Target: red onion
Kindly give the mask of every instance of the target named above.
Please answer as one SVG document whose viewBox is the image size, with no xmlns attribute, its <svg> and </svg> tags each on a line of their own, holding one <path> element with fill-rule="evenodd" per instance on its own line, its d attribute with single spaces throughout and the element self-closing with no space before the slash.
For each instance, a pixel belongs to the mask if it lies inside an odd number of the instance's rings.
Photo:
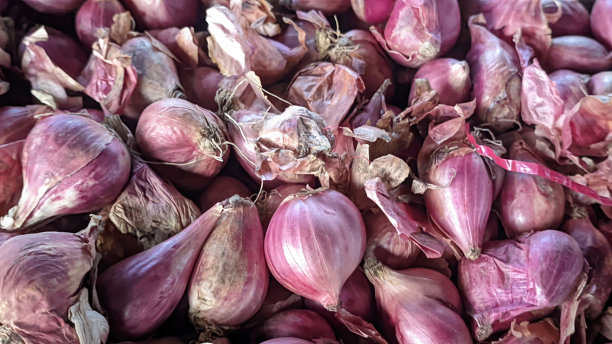
<svg viewBox="0 0 612 344">
<path fill-rule="evenodd" d="M 287 310 L 276 314 L 266 320 L 254 330 L 253 337 L 259 341 L 282 337 L 291 337 L 309 340 L 320 338 L 324 338 L 335 339 L 335 334 L 328 322 L 315 312 L 303 309 L 296 309 L 294 310 Z"/>
<path fill-rule="evenodd" d="M 344 284 L 340 293 L 340 300 L 342 307 L 354 315 L 359 317 L 364 320 L 370 322 L 375 319 L 375 304 L 372 287 L 365 275 L 360 269 L 356 269 L 350 276 Z M 335 318 L 333 313 L 329 311 L 319 302 L 309 299 L 305 299 L 304 303 L 306 307 L 316 312 L 327 320 L 336 328 L 343 328 L 342 324 Z"/>
<path fill-rule="evenodd" d="M 98 30 L 106 28 L 110 29 L 114 22 L 113 17 L 117 14 L 124 12 L 125 10 L 119 0 L 87 0 L 78 10 L 75 20 L 75 26 L 77 34 L 82 43 L 87 47 L 90 47 L 98 39 L 97 34 Z"/>
<path fill-rule="evenodd" d="M 393 269 L 404 269 L 409 267 L 415 262 L 418 257 L 420 250 L 413 242 L 399 235 L 397 231 L 392 225 L 383 213 L 376 214 L 366 213 L 364 219 L 367 231 L 367 240 L 365 257 L 371 257 L 375 258 L 383 264 Z"/>
<path fill-rule="evenodd" d="M 587 83 L 589 80 L 589 76 L 584 74 L 577 73 L 570 70 L 561 69 L 549 74 L 550 79 L 554 84 L 559 93 L 559 95 L 564 102 L 564 109 L 572 109 L 583 97 L 587 95 Z"/>
<path fill-rule="evenodd" d="M 218 70 L 210 67 L 198 67 L 194 69 L 185 69 L 181 71 L 181 82 L 185 88 L 185 92 L 189 101 L 209 110 L 214 111 L 218 111 L 218 105 L 215 98 L 219 84 L 224 77 Z"/>
<path fill-rule="evenodd" d="M 587 217 L 577 217 L 569 220 L 564 223 L 563 230 L 577 241 L 580 246 L 585 257 L 591 268 L 589 272 L 589 280 L 585 288 L 585 292 L 581 297 L 586 317 L 590 320 L 597 318 L 602 312 L 612 290 L 612 284 L 609 283 L 612 279 L 612 246 L 598 229 L 594 227 Z"/>
<path fill-rule="evenodd" d="M 607 157 L 607 150 L 612 140 L 612 135 L 610 135 L 610 128 L 612 128 L 612 105 L 611 98 L 607 96 L 586 96 L 566 115 L 566 119 L 563 125 L 563 149 L 576 155 L 585 156 L 592 156 Z"/>
<path fill-rule="evenodd" d="M 12 142 L 25 139 L 29 132 L 36 123 L 36 116 L 51 111 L 47 107 L 39 105 L 30 105 L 25 107 L 9 106 L 0 108 L 0 121 L 3 125 L 0 129 L 0 145 L 6 144 Z"/>
<path fill-rule="evenodd" d="M 364 83 L 360 76 L 354 71 L 346 66 L 327 62 L 322 62 L 313 64 L 300 71 L 295 75 L 289 88 L 288 99 L 291 103 L 305 107 L 318 114 L 324 119 L 328 126 L 333 128 L 340 125 L 340 124 L 351 108 L 358 94 L 364 90 Z"/>
<path fill-rule="evenodd" d="M 428 183 L 436 185 L 434 189 L 428 189 L 424 195 L 427 209 L 432 219 L 440 228 L 461 250 L 466 257 L 471 260 L 475 259 L 479 256 L 483 241 L 487 221 L 491 208 L 493 193 L 493 185 L 489 176 L 488 167 L 479 155 L 470 147 L 460 142 L 449 142 L 439 146 L 433 152 L 426 163 L 420 163 L 423 159 L 422 155 L 428 154 L 422 149 L 419 155 L 419 174 Z M 473 184 L 474 179 L 478 181 L 478 185 Z M 432 139 L 428 136 L 427 141 Z"/>
<path fill-rule="evenodd" d="M 83 287 L 83 281 L 89 280 L 89 273 L 93 267 L 96 256 L 95 245 L 96 236 L 102 228 L 100 216 L 93 216 L 88 227 L 77 233 L 46 232 L 42 233 L 18 235 L 2 243 L 2 255 L 0 259 L 0 292 L 3 296 L 0 306 L 0 320 L 3 328 L 1 332 L 12 337 L 8 342 L 1 334 L 4 343 L 105 343 L 108 335 L 108 323 L 102 315 L 91 309 L 87 289 Z"/>
<path fill-rule="evenodd" d="M 188 286 L 189 314 L 192 323 L 199 328 L 224 328 L 240 325 L 256 313 L 263 303 L 268 287 L 268 271 L 264 257 L 263 240 L 263 232 L 257 211 L 253 203 L 239 196 L 234 196 L 221 203 L 222 207 L 220 217 L 201 250 Z"/>
<path fill-rule="evenodd" d="M 462 103 L 468 100 L 470 91 L 472 87 L 470 77 L 470 69 L 468 63 L 464 61 L 460 61 L 450 58 L 439 58 L 428 62 L 420 67 L 414 76 L 409 98 L 409 105 L 414 97 L 415 90 L 414 79 L 427 79 L 432 87 L 439 95 L 439 103 L 453 106 L 458 103 Z"/>
<path fill-rule="evenodd" d="M 565 200 L 565 192 L 561 185 L 538 176 L 514 172 L 507 172 L 502 190 L 499 199 L 499 212 L 502 223 L 508 237 L 513 239 L 524 233 L 534 230 L 541 230 L 558 227 L 563 219 Z M 525 141 L 515 141 L 510 148 L 509 159 L 534 163 L 545 165 L 526 145 Z"/>
<path fill-rule="evenodd" d="M 279 337 L 281 338 L 276 338 L 265 341 L 260 343 L 261 344 L 313 344 L 311 343 L 320 344 L 333 344 L 338 342 L 330 340 L 322 339 L 316 339 L 313 341 L 298 338 L 290 337 Z"/>
<path fill-rule="evenodd" d="M 307 187 L 303 184 L 283 184 L 269 191 L 267 195 L 264 197 L 258 205 L 261 219 L 264 230 L 267 230 L 268 225 L 273 215 L 281 204 L 286 198 L 295 194 L 301 191 Z"/>
<path fill-rule="evenodd" d="M 372 33 L 391 58 L 401 65 L 413 68 L 419 67 L 426 62 L 450 50 L 457 40 L 460 29 L 460 16 L 459 7 L 456 0 L 437 0 L 433 1 L 411 0 L 397 0 L 384 29 L 384 36 L 375 28 L 371 28 Z"/>
<path fill-rule="evenodd" d="M 393 8 L 394 2 L 393 0 L 373 1 L 375 0 L 351 0 L 351 5 L 354 12 L 358 18 L 367 23 L 372 24 L 378 24 L 385 21 L 389 16 Z"/>
<path fill-rule="evenodd" d="M 92 46 L 93 51 L 90 59 L 78 80 L 85 88 L 85 93 L 95 100 L 99 102 L 102 108 L 109 113 L 123 113 L 126 106 L 137 86 L 138 80 L 138 73 L 136 69 L 132 64 L 132 57 L 127 55 L 121 51 L 119 46 L 106 40 L 102 39 Z M 143 76 L 142 81 L 147 79 Z"/>
<path fill-rule="evenodd" d="M 0 145 L 0 215 L 5 215 L 9 209 L 18 204 L 23 184 L 22 175 L 21 158 L 24 141 L 22 140 L 7 144 Z"/>
<path fill-rule="evenodd" d="M 200 58 L 206 62 L 202 63 L 209 63 L 208 58 L 200 47 L 195 31 L 192 27 L 185 27 L 181 29 L 174 27 L 164 29 L 150 30 L 146 32 L 165 46 L 183 66 L 188 66 L 192 68 L 196 67 L 200 62 Z"/>
<path fill-rule="evenodd" d="M 32 92 L 40 101 L 54 109 L 59 107 L 66 108 L 81 107 L 81 98 L 72 98 L 67 94 L 67 90 L 80 92 L 84 89 L 75 79 L 79 76 L 87 61 L 87 56 L 77 42 L 59 31 L 49 27 L 41 26 L 23 38 L 20 48 L 21 62 L 21 67 L 25 75 L 32 85 Z"/>
<path fill-rule="evenodd" d="M 327 15 L 337 14 L 348 10 L 351 6 L 350 0 L 330 0 L 321 2 L 317 0 L 279 0 L 279 3 L 284 6 L 293 10 L 307 11 L 310 10 L 317 10 L 321 11 Z"/>
<path fill-rule="evenodd" d="M 303 306 L 302 297 L 291 292 L 278 283 L 272 276 L 270 276 L 267 294 L 262 305 L 258 311 L 244 326 L 249 327 L 254 324 L 258 324 L 262 321 L 284 310 L 298 308 Z"/>
<path fill-rule="evenodd" d="M 162 29 L 172 27 L 176 27 L 195 26 L 199 10 L 199 0 L 124 0 L 125 5 L 130 11 L 136 20 L 138 24 L 147 29 Z"/>
<path fill-rule="evenodd" d="M 595 40 L 584 36 L 565 36 L 552 38 L 552 44 L 548 52 L 546 64 L 550 70 L 567 69 L 571 69 L 578 72 L 587 73 L 595 73 L 612 67 L 612 54 L 602 45 Z"/>
<path fill-rule="evenodd" d="M 202 192 L 198 198 L 198 206 L 203 211 L 207 210 L 217 203 L 225 200 L 235 195 L 247 198 L 251 195 L 250 191 L 243 183 L 236 179 L 228 176 L 216 176 Z"/>
<path fill-rule="evenodd" d="M 22 170 L 24 185 L 18 205 L 10 210 L 8 214 L 0 219 L 1 227 L 8 230 L 14 230 L 35 224 L 55 216 L 88 212 L 98 209 L 114 200 L 124 187 L 129 177 L 130 165 L 129 154 L 123 142 L 102 125 L 88 118 L 76 115 L 54 115 L 38 121 L 28 136 L 23 149 Z"/>
<path fill-rule="evenodd" d="M 381 326 L 389 338 L 393 338 L 394 342 L 405 343 L 472 343 L 468 328 L 460 316 L 462 309 L 461 300 L 458 290 L 448 278 L 440 273 L 429 269 L 415 268 L 397 271 L 390 269 L 374 259 L 368 258 L 364 264 L 367 277 L 374 285 L 377 303 L 379 310 Z"/>
<path fill-rule="evenodd" d="M 608 71 L 603 71 L 605 72 L 600 72 L 591 76 L 590 80 L 588 81 L 588 85 L 589 94 L 596 95 L 607 95 L 612 93 L 612 72 Z"/>
<path fill-rule="evenodd" d="M 137 142 L 145 157 L 159 161 L 161 165 L 154 165 L 162 175 L 183 188 L 196 189 L 203 187 L 221 170 L 227 161 L 229 154 L 229 149 L 224 145 L 227 135 L 224 123 L 213 113 L 182 99 L 170 98 L 155 102 L 146 108 L 142 113 L 138 122 L 135 134 Z"/>
<path fill-rule="evenodd" d="M 604 44 L 609 48 L 612 48 L 612 24 L 609 19 L 612 14 L 612 0 L 596 0 L 591 12 L 590 19 L 591 29 L 595 38 L 600 42 Z"/>
<path fill-rule="evenodd" d="M 483 341 L 496 332 L 508 329 L 513 321 L 520 322 L 540 317 L 547 314 L 573 294 L 578 286 L 579 278 L 583 271 L 583 262 L 582 253 L 577 242 L 565 233 L 553 230 L 545 230 L 524 235 L 516 240 L 493 241 L 486 243 L 480 258 L 473 261 L 464 259 L 459 262 L 459 284 L 466 302 L 466 312 L 472 319 L 473 336 L 479 341 Z"/>
<path fill-rule="evenodd" d="M 108 220 L 107 207 L 100 213 L 105 221 L 104 224 L 104 229 L 98 236 L 96 243 L 96 250 L 102 257 L 97 269 L 100 274 L 111 266 L 126 258 L 134 255 L 143 251 L 141 244 L 135 236 L 121 233 L 112 222 Z"/>
<path fill-rule="evenodd" d="M 141 113 L 148 106 L 156 101 L 176 96 L 182 89 L 178 76 L 174 62 L 170 57 L 171 53 L 159 42 L 150 37 L 139 36 L 131 39 L 122 45 L 121 52 L 131 57 L 132 64 L 138 75 L 138 81 L 133 93 L 126 103 L 124 111 L 127 116 L 133 119 L 138 119 Z"/>
<path fill-rule="evenodd" d="M 182 195 L 173 186 L 156 175 L 148 165 L 142 162 L 134 161 L 132 169 L 132 175 L 126 187 L 112 204 L 109 215 L 110 219 L 120 232 L 137 237 L 143 248 L 147 249 L 156 245 L 182 230 L 201 215 L 200 210 L 192 201 Z"/>
<path fill-rule="evenodd" d="M 486 25 L 489 30 L 494 31 L 499 30 L 499 36 L 504 38 L 510 41 L 517 32 L 521 31 L 521 36 L 529 46 L 533 47 L 539 56 L 544 56 L 551 44 L 551 31 L 548 25 L 547 19 L 541 5 L 541 0 L 526 0 L 515 3 L 508 2 L 500 0 L 480 0 L 479 3 L 481 12 L 486 20 Z"/>
<path fill-rule="evenodd" d="M 561 12 L 561 14 L 559 18 L 553 22 L 549 21 L 549 25 L 553 36 L 580 35 L 588 36 L 590 33 L 590 28 L 589 13 L 586 9 L 583 4 L 576 0 L 541 0 L 541 5 L 545 14 Z"/>
<path fill-rule="evenodd" d="M 39 12 L 51 14 L 61 14 L 70 12 L 78 8 L 85 0 L 23 0 L 26 4 L 34 9 Z"/>
<path fill-rule="evenodd" d="M 521 97 L 521 82 L 519 61 L 513 48 L 508 44 L 498 38 L 485 28 L 483 16 L 471 16 L 469 24 L 471 39 L 471 48 L 467 56 L 467 60 L 470 65 L 473 87 L 473 95 L 476 99 L 477 105 L 477 120 L 498 132 L 502 132 L 514 127 L 520 113 Z"/>
<path fill-rule="evenodd" d="M 366 237 L 365 226 L 358 210 L 347 197 L 336 191 L 321 189 L 296 195 L 282 203 L 271 219 L 265 239 L 265 253 L 269 268 L 274 276 L 283 286 L 299 295 L 318 301 L 328 310 L 335 311 L 340 307 L 340 293 L 343 285 L 359 264 L 364 252 Z M 317 216 L 323 216 L 320 220 Z"/>
<path fill-rule="evenodd" d="M 111 327 L 111 336 L 118 340 L 138 338 L 150 334 L 169 317 L 178 304 L 185 290 L 202 246 L 215 226 L 221 214 L 221 205 L 210 209 L 178 234 L 147 250 L 123 260 L 109 268 L 100 275 L 96 285 L 101 304 L 107 314 Z"/>
</svg>

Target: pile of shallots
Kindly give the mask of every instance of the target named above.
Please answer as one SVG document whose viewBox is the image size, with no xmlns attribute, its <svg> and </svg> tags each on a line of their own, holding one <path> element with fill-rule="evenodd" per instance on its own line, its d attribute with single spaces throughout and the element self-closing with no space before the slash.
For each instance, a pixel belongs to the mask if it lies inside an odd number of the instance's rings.
<svg viewBox="0 0 612 344">
<path fill-rule="evenodd" d="M 0 0 L 0 344 L 205 344 L 366 344 L 405 343 L 586 344 L 612 342 L 612 0 Z"/>
</svg>

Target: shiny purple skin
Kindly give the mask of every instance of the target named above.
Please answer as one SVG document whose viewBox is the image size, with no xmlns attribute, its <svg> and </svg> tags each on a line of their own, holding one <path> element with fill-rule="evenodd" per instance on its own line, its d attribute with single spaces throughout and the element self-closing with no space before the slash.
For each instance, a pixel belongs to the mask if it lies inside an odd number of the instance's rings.
<svg viewBox="0 0 612 344">
<path fill-rule="evenodd" d="M 98 278 L 96 287 L 101 304 L 109 320 L 111 331 L 111 337 L 117 340 L 126 340 L 139 338 L 150 334 L 170 316 L 178 304 L 185 291 L 200 251 L 204 243 L 215 226 L 221 212 L 220 207 L 213 207 L 178 234 L 147 250 L 123 260 L 104 271 Z"/>
<path fill-rule="evenodd" d="M 459 262 L 458 276 L 459 286 L 464 296 L 466 312 L 472 319 L 472 329 L 475 340 L 483 341 L 496 332 L 509 329 L 512 321 L 516 319 L 518 323 L 543 316 L 551 312 L 553 308 L 564 302 L 575 290 L 583 270 L 583 256 L 579 245 L 573 238 L 562 232 L 554 230 L 546 230 L 527 234 L 515 240 L 492 241 L 485 244 L 482 254 L 477 260 L 472 261 L 464 259 Z"/>
<path fill-rule="evenodd" d="M 585 291 L 581 297 L 581 303 L 586 307 L 585 314 L 589 320 L 593 320 L 601 314 L 612 291 L 612 257 L 612 246 L 598 229 L 594 227 L 588 218 L 573 218 L 564 223 L 563 230 L 577 241 L 590 267 L 589 276 Z"/>
<path fill-rule="evenodd" d="M 395 228 L 390 222 L 383 212 L 375 214 L 367 213 L 363 217 L 366 225 L 367 233 L 367 240 L 365 257 L 373 257 L 385 265 L 393 269 L 401 269 L 410 267 L 417 259 L 421 251 L 420 248 L 411 241 L 402 236 L 400 236 Z"/>
<path fill-rule="evenodd" d="M 388 18 L 391 11 L 395 2 L 394 0 L 350 0 L 353 11 L 358 18 L 363 21 L 370 24 L 377 24 L 383 22 Z"/>
<path fill-rule="evenodd" d="M 478 20 L 483 20 L 482 17 L 471 17 L 469 25 L 471 40 L 471 47 L 466 58 L 469 64 L 473 87 L 472 95 L 476 100 L 476 119 L 496 132 L 503 132 L 515 126 L 515 122 L 519 119 L 521 104 L 521 83 L 519 59 L 514 49 L 510 45 L 493 34 Z"/>
<path fill-rule="evenodd" d="M 196 23 L 200 5 L 198 0 L 123 0 L 124 3 L 136 20 L 139 25 L 146 29 L 163 29 L 171 27 L 177 27 L 194 26 Z"/>
<path fill-rule="evenodd" d="M 70 12 L 78 8 L 85 0 L 22 0 L 30 7 L 41 13 L 54 14 L 62 14 Z"/>
<path fill-rule="evenodd" d="M 318 189 L 314 191 L 296 195 L 282 203 L 271 219 L 265 238 L 265 255 L 270 270 L 279 283 L 294 293 L 319 302 L 328 310 L 335 311 L 340 307 L 340 298 L 341 290 L 346 281 L 358 266 L 364 254 L 366 239 L 366 229 L 358 209 L 347 197 L 335 190 Z"/>
<path fill-rule="evenodd" d="M 75 28 L 78 36 L 83 45 L 88 48 L 91 48 L 91 46 L 97 39 L 96 33 L 98 29 L 109 28 L 113 25 L 113 16 L 126 11 L 119 0 L 87 0 L 79 9 L 76 15 L 75 22 Z"/>
<path fill-rule="evenodd" d="M 372 266 L 370 260 L 366 260 L 365 266 L 366 274 L 374 286 L 382 331 L 390 338 L 394 338 L 394 342 L 405 344 L 430 343 L 472 343 L 468 328 L 460 315 L 462 311 L 461 299 L 457 289 L 450 279 L 436 271 L 422 268 L 414 268 L 396 271 L 389 268 L 379 263 Z"/>
<path fill-rule="evenodd" d="M 426 63 L 419 68 L 414 77 L 409 97 L 409 104 L 411 104 L 415 91 L 414 80 L 419 78 L 428 80 L 432 89 L 439 93 L 439 103 L 453 106 L 467 101 L 469 97 L 472 86 L 470 76 L 470 69 L 467 62 L 449 58 L 439 58 Z"/>
<path fill-rule="evenodd" d="M 423 177 L 426 182 L 438 186 L 427 190 L 424 195 L 426 207 L 432 219 L 440 228 L 461 250 L 466 257 L 472 260 L 477 258 L 481 250 L 487 222 L 493 199 L 493 184 L 489 176 L 489 170 L 482 158 L 470 148 L 457 143 L 452 142 L 436 149 L 431 157 Z"/>
<path fill-rule="evenodd" d="M 514 172 L 507 172 L 499 199 L 499 212 L 502 224 L 509 238 L 515 238 L 524 233 L 558 227 L 562 222 L 565 210 L 565 192 L 563 186 L 538 176 Z M 535 157 L 522 141 L 516 141 L 510 148 L 510 159 L 546 165 Z"/>
<path fill-rule="evenodd" d="M 594 73 L 612 68 L 612 55 L 609 50 L 597 41 L 591 38 L 584 36 L 575 36 L 570 36 L 556 37 L 552 39 L 552 43 L 547 55 L 546 64 L 549 70 L 553 71 L 561 69 L 569 69 L 583 73 Z"/>
<path fill-rule="evenodd" d="M 127 183 L 130 173 L 130 157 L 125 145 L 102 125 L 88 118 L 75 115 L 53 115 L 38 121 L 25 141 L 22 157 L 22 169 L 24 180 L 24 185 L 18 205 L 5 216 L 0 219 L 0 226 L 7 230 L 14 230 L 35 224 L 55 216 L 90 212 L 99 209 L 112 202 L 119 194 Z"/>
<path fill-rule="evenodd" d="M 0 108 L 0 122 L 2 125 L 0 128 L 0 145 L 2 145 L 16 141 L 25 139 L 37 120 L 35 116 L 42 113 L 52 111 L 45 106 L 39 105 L 29 105 L 24 107 L 16 106 L 8 106 Z"/>
<path fill-rule="evenodd" d="M 591 29 L 595 38 L 600 42 L 610 48 L 612 48 L 612 21 L 609 20 L 612 16 L 612 0 L 596 0 L 591 12 L 590 21 Z"/>
<path fill-rule="evenodd" d="M 0 291 L 2 298 L 0 305 L 0 322 L 18 334 L 26 343 L 39 344 L 76 344 L 81 343 L 73 326 L 68 320 L 68 310 L 77 301 L 84 277 L 92 269 L 96 255 L 95 245 L 96 237 L 102 228 L 101 217 L 93 218 L 87 228 L 77 233 L 47 232 L 14 236 L 0 245 L 2 253 L 0 257 Z M 101 343 L 107 338 L 100 338 Z"/>
<path fill-rule="evenodd" d="M 201 211 L 206 211 L 218 202 L 221 202 L 229 198 L 234 195 L 238 195 L 246 198 L 250 196 L 251 194 L 250 190 L 240 181 L 232 177 L 226 176 L 216 176 L 211 182 L 198 196 L 197 203 Z"/>
<path fill-rule="evenodd" d="M 269 275 L 264 255 L 263 242 L 264 236 L 257 209 L 252 202 L 239 196 L 233 196 L 222 203 L 223 209 L 214 229 L 202 247 L 188 286 L 189 314 L 191 320 L 198 328 L 204 328 L 208 325 L 221 326 L 237 326 L 247 320 L 257 312 L 265 299 L 269 282 Z"/>
<path fill-rule="evenodd" d="M 554 37 L 570 35 L 582 35 L 589 36 L 591 31 L 590 24 L 589 13 L 582 3 L 576 0 L 542 0 L 541 3 L 542 8 L 545 14 L 551 14 L 561 10 L 561 15 L 558 20 L 553 23 L 548 23 Z"/>
<path fill-rule="evenodd" d="M 340 300 L 342 307 L 354 315 L 358 316 L 364 320 L 370 322 L 375 321 L 375 308 L 376 306 L 372 286 L 368 281 L 364 274 L 360 269 L 356 269 L 347 280 L 343 286 L 340 295 Z M 336 328 L 344 326 L 335 318 L 333 313 L 327 310 L 319 302 L 308 299 L 304 299 L 304 305 L 309 309 L 315 311 L 322 316 Z"/>
<path fill-rule="evenodd" d="M 314 311 L 303 309 L 296 309 L 292 310 L 287 310 L 276 314 L 267 319 L 259 326 L 254 331 L 255 337 L 259 342 L 263 340 L 276 338 L 291 337 L 309 340 L 317 338 L 324 338 L 335 339 L 335 335 L 333 329 L 327 321 Z"/>
<path fill-rule="evenodd" d="M 282 5 L 294 10 L 306 11 L 313 10 L 317 10 L 322 12 L 327 15 L 331 15 L 341 13 L 350 9 L 351 5 L 350 0 L 328 0 L 324 1 L 316 0 L 279 0 L 278 2 Z"/>
<path fill-rule="evenodd" d="M 564 102 L 564 109 L 572 109 L 587 93 L 587 83 L 589 80 L 589 76 L 585 74 L 581 74 L 568 69 L 560 69 L 549 74 L 549 78 L 554 84 L 559 92 L 561 98 Z"/>
<path fill-rule="evenodd" d="M 136 140 L 146 158 L 163 162 L 170 163 L 169 165 L 157 164 L 153 165 L 162 176 L 172 181 L 178 186 L 189 189 L 197 189 L 204 186 L 219 173 L 229 158 L 229 149 L 221 144 L 227 140 L 228 133 L 224 123 L 212 112 L 182 99 L 174 98 L 168 98 L 156 102 L 147 107 L 140 116 L 135 133 Z"/>
<path fill-rule="evenodd" d="M 612 93 L 612 71 L 604 71 L 596 74 L 592 75 L 587 85 L 588 89 L 588 93 L 592 95 L 607 95 Z"/>
</svg>

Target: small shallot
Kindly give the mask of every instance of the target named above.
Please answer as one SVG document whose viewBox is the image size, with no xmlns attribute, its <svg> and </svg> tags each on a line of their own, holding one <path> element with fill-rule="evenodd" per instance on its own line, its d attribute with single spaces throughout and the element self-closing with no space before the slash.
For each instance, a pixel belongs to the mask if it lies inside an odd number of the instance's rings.
<svg viewBox="0 0 612 344">
<path fill-rule="evenodd" d="M 94 42 L 98 39 L 97 34 L 98 30 L 106 28 L 110 29 L 114 22 L 113 20 L 114 16 L 125 11 L 124 8 L 119 0 L 87 0 L 79 9 L 75 18 L 75 28 L 78 36 L 83 45 L 90 48 Z"/>
<path fill-rule="evenodd" d="M 591 12 L 590 21 L 591 29 L 595 38 L 604 44 L 609 48 L 612 48 L 612 23 L 609 18 L 612 14 L 612 0 L 596 0 Z"/>
<path fill-rule="evenodd" d="M 555 19 L 552 23 L 549 19 L 549 25 L 553 36 L 578 35 L 590 35 L 590 28 L 589 13 L 582 3 L 576 0 L 542 0 L 541 3 L 542 8 L 545 14 L 549 14 L 554 15 Z M 560 11 L 560 17 L 556 18 L 556 14 Z"/>
<path fill-rule="evenodd" d="M 42 13 L 55 14 L 62 14 L 70 12 L 78 8 L 85 0 L 24 0 L 25 3 L 37 11 Z"/>
<path fill-rule="evenodd" d="M 333 330 L 329 323 L 314 311 L 303 309 L 297 309 L 293 310 L 287 310 L 276 314 L 266 320 L 254 330 L 253 337 L 259 341 L 282 337 L 292 337 L 310 340 L 318 338 L 324 338 L 335 339 L 335 335 Z"/>
<path fill-rule="evenodd" d="M 589 94 L 596 95 L 608 95 L 612 93 L 612 72 L 608 71 L 605 71 L 592 75 L 588 83 L 588 88 Z"/>
<path fill-rule="evenodd" d="M 163 29 L 171 27 L 176 27 L 195 26 L 199 9 L 199 1 L 197 0 L 124 0 L 124 4 L 130 11 L 138 23 L 147 29 Z"/>
<path fill-rule="evenodd" d="M 583 73 L 595 73 L 612 67 L 612 52 L 597 41 L 591 38 L 584 36 L 577 36 L 566 36 L 553 38 L 552 43 L 548 52 L 546 62 L 547 67 L 552 71 L 560 69 L 569 69 Z"/>
<path fill-rule="evenodd" d="M 246 198 L 250 196 L 251 192 L 242 182 L 232 177 L 226 176 L 216 176 L 202 192 L 199 196 L 197 203 L 201 211 L 205 211 L 207 210 L 217 203 L 226 200 L 232 196 L 237 195 Z"/>
<path fill-rule="evenodd" d="M 464 61 L 460 61 L 450 58 L 439 58 L 428 62 L 421 66 L 414 76 L 413 83 L 410 91 L 409 104 L 411 103 L 415 93 L 414 79 L 426 79 L 429 81 L 431 88 L 439 94 L 439 103 L 453 106 L 467 101 L 472 87 L 470 76 L 470 69 L 468 63 Z"/>
<path fill-rule="evenodd" d="M 394 4 L 394 0 L 351 0 L 351 5 L 354 12 L 358 18 L 367 23 L 372 24 L 378 24 L 387 20 L 390 14 Z"/>
</svg>

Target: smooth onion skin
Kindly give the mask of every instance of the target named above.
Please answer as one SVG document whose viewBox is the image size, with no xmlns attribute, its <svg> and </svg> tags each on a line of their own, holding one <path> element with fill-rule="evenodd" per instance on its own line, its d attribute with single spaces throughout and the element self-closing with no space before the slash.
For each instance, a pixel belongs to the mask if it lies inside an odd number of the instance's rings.
<svg viewBox="0 0 612 344">
<path fill-rule="evenodd" d="M 345 33 L 345 37 L 349 38 L 356 46 L 356 50 L 348 54 L 352 57 L 360 59 L 365 62 L 365 69 L 363 74 L 361 75 L 366 89 L 362 94 L 367 99 L 371 98 L 373 95 L 386 79 L 390 79 L 392 82 L 385 92 L 386 96 L 390 97 L 393 95 L 394 85 L 393 65 L 383 50 L 379 45 L 374 37 L 370 32 L 362 30 L 352 30 Z"/>
<path fill-rule="evenodd" d="M 428 62 L 421 66 L 415 74 L 409 96 L 409 104 L 411 104 L 415 91 L 414 80 L 420 78 L 428 80 L 432 89 L 439 93 L 439 103 L 452 106 L 467 101 L 472 87 L 470 76 L 470 69 L 467 61 L 460 61 L 450 58 L 439 58 Z"/>
<path fill-rule="evenodd" d="M 113 16 L 120 13 L 124 12 L 125 10 L 121 3 L 117 0 L 87 0 L 78 10 L 75 20 L 75 27 L 78 37 L 85 47 L 90 47 L 97 40 L 96 31 L 101 28 L 110 28 L 113 23 Z"/>
<path fill-rule="evenodd" d="M 240 181 L 232 177 L 226 176 L 216 176 L 203 191 L 198 198 L 197 204 L 202 212 L 207 210 L 217 203 L 225 200 L 235 195 L 247 198 L 251 194 L 250 190 Z"/>
<path fill-rule="evenodd" d="M 604 71 L 593 75 L 590 79 L 587 85 L 589 92 L 589 94 L 594 95 L 606 95 L 612 93 L 612 71 Z"/>
<path fill-rule="evenodd" d="M 319 0 L 279 0 L 280 4 L 294 10 L 308 11 L 311 10 L 318 10 L 322 12 L 327 15 L 331 15 L 343 12 L 349 9 L 351 5 L 350 0 L 327 0 L 323 1 Z"/>
<path fill-rule="evenodd" d="M 534 230 L 541 230 L 558 227 L 562 222 L 565 210 L 565 193 L 562 186 L 541 177 L 517 172 L 507 172 L 499 199 L 499 212 L 503 226 L 509 238 L 514 238 L 524 233 Z M 510 147 L 510 159 L 535 163 L 544 164 L 525 148 L 524 142 L 518 141 Z"/>
<path fill-rule="evenodd" d="M 258 328 L 254 330 L 255 336 L 258 341 L 275 338 L 290 337 L 299 338 L 309 340 L 320 338 L 325 338 L 334 339 L 335 335 L 333 329 L 327 321 L 314 311 L 303 309 L 296 309 L 292 310 L 287 310 L 276 314 L 265 320 Z"/>
<path fill-rule="evenodd" d="M 363 21 L 369 24 L 378 24 L 384 22 L 389 16 L 394 4 L 395 0 L 351 0 L 351 4 L 353 11 L 358 18 Z"/>
<path fill-rule="evenodd" d="M 194 26 L 196 23 L 200 5 L 198 0 L 124 0 L 124 3 L 136 20 L 139 25 L 146 29 L 163 29 L 171 27 L 177 27 Z"/>
<path fill-rule="evenodd" d="M 265 239 L 265 254 L 270 270 L 279 283 L 288 289 L 301 296 L 318 301 L 328 310 L 336 311 L 339 307 L 339 297 L 344 284 L 360 263 L 365 249 L 366 235 L 365 226 L 358 209 L 346 196 L 334 190 L 319 190 L 299 195 L 284 201 L 273 216 L 268 227 Z"/>
<path fill-rule="evenodd" d="M 23 0 L 27 5 L 39 12 L 51 14 L 62 14 L 70 12 L 78 8 L 85 0 Z"/>
<path fill-rule="evenodd" d="M 612 21 L 609 19 L 612 18 L 612 0 L 597 0 L 593 6 L 590 17 L 591 30 L 595 38 L 600 42 L 604 44 L 609 48 L 612 48 Z"/>
<path fill-rule="evenodd" d="M 587 93 L 587 83 L 589 80 L 589 75 L 578 73 L 571 70 L 561 69 L 549 74 L 549 78 L 555 85 L 560 95 L 564 102 L 564 109 L 570 109 L 582 99 Z"/>
<path fill-rule="evenodd" d="M 542 0 L 541 4 L 544 12 L 547 13 L 554 13 L 559 10 L 561 11 L 561 17 L 555 22 L 549 24 L 553 36 L 578 35 L 590 36 L 590 28 L 589 13 L 582 3 L 576 0 Z"/>
<path fill-rule="evenodd" d="M 612 68 L 612 53 L 597 41 L 591 38 L 583 36 L 565 36 L 552 38 L 552 43 L 547 55 L 546 64 L 551 71 L 562 69 L 570 69 L 577 72 L 588 73 L 594 73 Z"/>
</svg>

